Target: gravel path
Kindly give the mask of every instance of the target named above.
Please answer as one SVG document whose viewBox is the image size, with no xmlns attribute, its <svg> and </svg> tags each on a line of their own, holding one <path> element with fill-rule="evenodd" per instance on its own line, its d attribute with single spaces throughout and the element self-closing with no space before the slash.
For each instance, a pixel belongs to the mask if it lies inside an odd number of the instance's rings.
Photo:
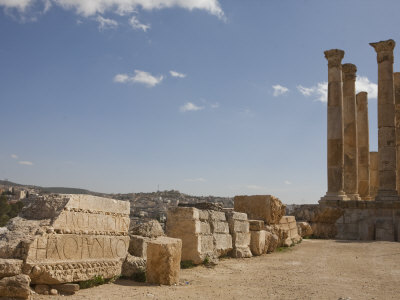
<svg viewBox="0 0 400 300">
<path fill-rule="evenodd" d="M 327 240 L 304 240 L 301 244 L 283 251 L 248 259 L 223 259 L 215 268 L 198 267 L 181 271 L 181 283 L 176 286 L 152 286 L 125 280 L 119 280 L 114 283 L 80 291 L 73 296 L 42 296 L 36 295 L 33 299 L 63 299 L 67 300 L 80 299 L 336 299 L 400 299 L 400 243 L 382 242 L 354 242 Z"/>
</svg>

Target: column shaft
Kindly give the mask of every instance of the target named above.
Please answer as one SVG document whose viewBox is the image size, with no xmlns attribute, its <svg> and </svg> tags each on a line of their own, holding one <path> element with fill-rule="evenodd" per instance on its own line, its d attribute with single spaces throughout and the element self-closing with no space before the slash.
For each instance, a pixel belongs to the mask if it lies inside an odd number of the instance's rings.
<svg viewBox="0 0 400 300">
<path fill-rule="evenodd" d="M 358 189 L 360 197 L 364 200 L 370 200 L 370 163 L 369 140 L 369 130 L 368 111 L 368 107 L 367 92 L 361 92 L 356 95 L 357 109 L 357 127 L 358 149 Z"/>
<path fill-rule="evenodd" d="M 343 101 L 342 86 L 342 70 L 341 61 L 344 55 L 344 51 L 336 49 L 332 49 L 324 52 L 325 56 L 328 61 L 328 94 L 327 137 L 328 135 L 327 147 L 328 187 L 326 195 L 320 200 L 342 200 L 347 198 L 343 190 L 343 162 L 344 158 L 343 147 L 343 130 L 342 121 L 343 117 L 342 112 Z"/>
<path fill-rule="evenodd" d="M 361 200 L 358 194 L 358 156 L 357 152 L 358 148 L 357 135 L 357 118 L 355 84 L 357 67 L 352 64 L 342 64 L 343 86 L 343 113 L 344 147 L 344 191 L 351 200 Z"/>
<path fill-rule="evenodd" d="M 396 72 L 395 74 L 394 72 L 394 82 L 395 104 L 396 126 L 396 151 L 397 165 L 396 169 L 397 183 L 397 190 L 399 195 L 400 193 L 400 72 Z"/>
<path fill-rule="evenodd" d="M 392 40 L 369 44 L 374 48 L 377 53 L 378 71 L 378 140 L 379 162 L 379 187 L 376 199 L 381 201 L 386 200 L 391 201 L 398 200 L 396 184 L 397 184 L 396 173 L 397 162 L 396 161 L 396 144 L 395 121 L 394 85 L 393 80 L 393 50 L 396 43 Z"/>
<path fill-rule="evenodd" d="M 379 185 L 379 174 L 378 167 L 379 163 L 378 156 L 378 152 L 370 152 L 370 195 L 372 200 L 374 200 L 377 194 Z"/>
</svg>

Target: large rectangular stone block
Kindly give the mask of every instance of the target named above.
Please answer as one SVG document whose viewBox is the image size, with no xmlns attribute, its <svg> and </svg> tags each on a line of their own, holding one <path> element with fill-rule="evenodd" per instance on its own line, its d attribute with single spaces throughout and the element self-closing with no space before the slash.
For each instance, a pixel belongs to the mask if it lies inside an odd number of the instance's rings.
<svg viewBox="0 0 400 300">
<path fill-rule="evenodd" d="M 146 276 L 146 281 L 149 283 L 169 285 L 178 284 L 179 280 L 181 256 L 182 241 L 178 239 L 164 237 L 160 237 L 155 240 L 150 241 L 148 244 L 147 253 Z"/>
<path fill-rule="evenodd" d="M 264 221 L 258 220 L 249 220 L 250 228 L 251 231 L 259 231 L 264 229 L 265 227 Z"/>
<path fill-rule="evenodd" d="M 249 219 L 259 220 L 263 220 L 268 224 L 278 224 L 281 218 L 285 212 L 285 207 L 279 199 L 270 195 L 257 195 L 253 196 L 235 196 L 234 201 L 234 210 L 240 212 L 246 213 Z"/>
<path fill-rule="evenodd" d="M 129 254 L 130 254 L 134 256 L 139 257 L 146 259 L 147 255 L 147 243 L 150 239 L 151 238 L 135 235 L 131 235 L 130 238 L 129 246 L 128 250 Z"/>
<path fill-rule="evenodd" d="M 228 234 L 229 232 L 229 226 L 227 222 L 223 221 L 212 221 L 211 224 L 213 233 L 223 233 Z"/>
<path fill-rule="evenodd" d="M 215 251 L 217 254 L 219 256 L 227 254 L 233 248 L 232 243 L 232 236 L 229 234 L 220 234 L 216 233 L 214 234 L 213 235 L 214 243 L 214 247 Z"/>
<path fill-rule="evenodd" d="M 249 247 L 251 238 L 251 236 L 250 232 L 245 233 L 241 232 L 236 232 L 232 234 L 232 239 L 235 247 Z"/>
<path fill-rule="evenodd" d="M 251 231 L 251 236 L 250 249 L 253 255 L 261 255 L 266 252 L 266 248 L 265 250 L 266 244 L 266 231 L 262 230 L 260 231 Z"/>
</svg>

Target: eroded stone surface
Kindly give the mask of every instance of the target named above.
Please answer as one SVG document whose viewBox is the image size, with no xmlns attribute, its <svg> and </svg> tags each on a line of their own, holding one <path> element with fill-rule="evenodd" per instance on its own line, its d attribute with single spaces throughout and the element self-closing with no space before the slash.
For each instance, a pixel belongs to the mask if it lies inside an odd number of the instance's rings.
<svg viewBox="0 0 400 300">
<path fill-rule="evenodd" d="M 18 275 L 10 277 L 6 277 L 0 280 L 0 297 L 19 298 L 28 299 L 32 293 L 30 287 L 30 280 L 29 276 L 21 274 Z"/>
<path fill-rule="evenodd" d="M 179 283 L 179 278 L 181 257 L 182 241 L 179 239 L 163 237 L 160 237 L 148 243 L 147 252 L 146 282 L 150 283 L 170 285 Z"/>
<path fill-rule="evenodd" d="M 308 237 L 312 235 L 313 233 L 312 229 L 309 223 L 302 221 L 304 222 L 297 222 L 297 226 L 299 235 L 302 237 Z"/>
<path fill-rule="evenodd" d="M 111 199 L 85 195 L 50 195 L 31 202 L 19 217 L 12 220 L 8 225 L 8 231 L 1 236 L 0 247 L 0 255 L 23 259 L 25 263 L 22 268 L 22 272 L 28 275 L 34 284 L 56 284 L 88 280 L 100 275 L 107 279 L 120 274 L 122 262 L 125 258 L 129 244 L 128 230 L 129 226 L 129 202 L 119 201 Z M 42 205 L 46 208 L 41 213 L 31 214 L 35 212 L 39 212 Z"/>
<path fill-rule="evenodd" d="M 135 274 L 145 272 L 146 268 L 146 260 L 140 257 L 136 257 L 128 254 L 122 266 L 122 270 L 121 275 L 127 277 L 131 277 Z"/>
<path fill-rule="evenodd" d="M 21 273 L 22 271 L 23 260 L 13 259 L 0 259 L 0 279 L 5 277 L 9 277 L 17 275 Z"/>
<path fill-rule="evenodd" d="M 268 224 L 278 224 L 281 218 L 285 213 L 285 205 L 277 198 L 273 196 L 269 195 L 255 195 L 253 196 L 235 196 L 234 201 L 234 210 L 240 212 L 246 213 L 249 219 L 259 220 L 263 220 Z"/>
<path fill-rule="evenodd" d="M 142 224 L 138 224 L 134 226 L 130 229 L 130 234 L 133 235 L 141 236 L 146 237 L 153 238 L 165 235 L 160 223 L 156 220 L 151 220 Z"/>
</svg>

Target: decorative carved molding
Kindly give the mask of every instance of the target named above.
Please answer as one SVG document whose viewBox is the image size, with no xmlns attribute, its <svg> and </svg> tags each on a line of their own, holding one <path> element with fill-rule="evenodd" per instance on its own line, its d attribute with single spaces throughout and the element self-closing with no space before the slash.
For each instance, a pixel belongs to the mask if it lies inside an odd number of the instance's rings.
<svg viewBox="0 0 400 300">
<path fill-rule="evenodd" d="M 354 64 L 346 63 L 347 64 L 343 64 L 342 67 L 343 80 L 356 80 L 356 76 L 357 68 Z"/>
<path fill-rule="evenodd" d="M 332 50 L 327 50 L 324 52 L 325 56 L 325 57 L 328 61 L 328 68 L 336 67 L 341 68 L 341 62 L 344 56 L 345 51 L 338 49 L 330 49 Z"/>
<path fill-rule="evenodd" d="M 380 63 L 386 61 L 393 63 L 394 59 L 393 52 L 394 49 L 396 44 L 394 40 L 390 39 L 389 40 L 377 42 L 375 43 L 370 43 L 370 44 L 375 50 L 377 54 L 377 62 Z"/>
</svg>

